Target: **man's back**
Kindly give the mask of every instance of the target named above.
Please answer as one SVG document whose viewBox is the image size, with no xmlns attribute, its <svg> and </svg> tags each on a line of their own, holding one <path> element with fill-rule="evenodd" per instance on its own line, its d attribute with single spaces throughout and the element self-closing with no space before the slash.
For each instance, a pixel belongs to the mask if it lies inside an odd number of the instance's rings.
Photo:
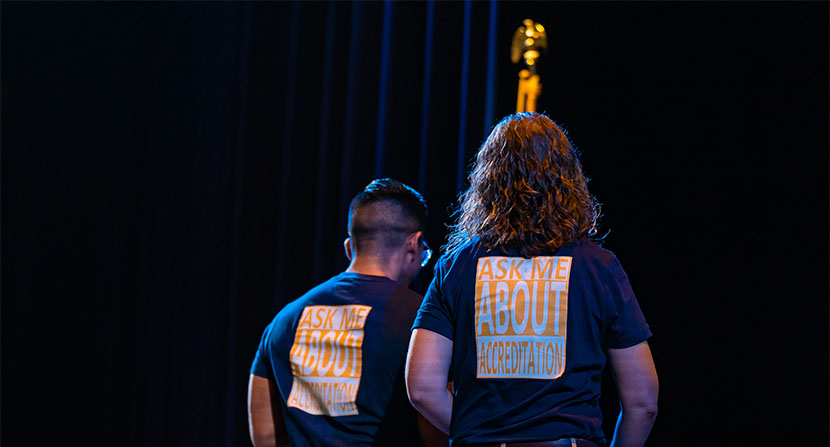
<svg viewBox="0 0 830 447">
<path fill-rule="evenodd" d="M 265 331 L 251 370 L 252 374 L 275 380 L 282 401 L 286 427 L 293 445 L 416 445 L 419 439 L 414 410 L 407 401 L 404 383 L 404 365 L 412 321 L 422 299 L 419 295 L 389 278 L 344 272 L 319 285 L 281 310 Z"/>
</svg>

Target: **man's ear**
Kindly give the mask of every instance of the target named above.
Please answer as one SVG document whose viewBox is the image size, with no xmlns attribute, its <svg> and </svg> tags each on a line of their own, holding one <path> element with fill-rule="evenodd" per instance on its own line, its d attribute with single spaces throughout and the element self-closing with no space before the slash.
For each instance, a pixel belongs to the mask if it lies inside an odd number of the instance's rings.
<svg viewBox="0 0 830 447">
<path fill-rule="evenodd" d="M 351 242 L 350 238 L 346 238 L 344 242 L 344 247 L 346 255 L 346 256 L 350 262 L 352 259 L 352 249 Z"/>
<path fill-rule="evenodd" d="M 408 252 L 416 252 L 421 242 L 420 242 L 423 235 L 422 231 L 417 231 L 408 237 L 405 242 L 405 247 Z"/>
</svg>

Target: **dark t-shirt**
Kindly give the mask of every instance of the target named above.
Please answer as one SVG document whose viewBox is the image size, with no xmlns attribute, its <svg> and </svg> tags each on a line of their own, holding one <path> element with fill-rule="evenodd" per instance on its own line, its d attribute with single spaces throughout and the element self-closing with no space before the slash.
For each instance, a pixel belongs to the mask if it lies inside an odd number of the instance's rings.
<svg viewBox="0 0 830 447">
<path fill-rule="evenodd" d="M 420 295 L 387 278 L 344 272 L 319 285 L 281 310 L 265 330 L 251 369 L 251 374 L 276 380 L 283 404 L 282 410 L 293 446 L 312 446 L 417 445 L 419 441 L 415 413 L 405 394 L 404 369 L 411 325 L 421 300 Z"/>
<path fill-rule="evenodd" d="M 605 444 L 601 426 L 602 417 L 599 405 L 601 374 L 606 362 L 606 349 L 630 347 L 647 339 L 651 334 L 625 273 L 615 255 L 584 238 L 558 251 L 528 259 L 496 249 L 489 252 L 473 241 L 450 256 L 442 256 L 436 264 L 434 277 L 413 327 L 432 331 L 453 340 L 451 375 L 454 397 L 450 433 L 454 445 L 486 443 L 541 441 L 572 437 L 586 439 Z"/>
</svg>

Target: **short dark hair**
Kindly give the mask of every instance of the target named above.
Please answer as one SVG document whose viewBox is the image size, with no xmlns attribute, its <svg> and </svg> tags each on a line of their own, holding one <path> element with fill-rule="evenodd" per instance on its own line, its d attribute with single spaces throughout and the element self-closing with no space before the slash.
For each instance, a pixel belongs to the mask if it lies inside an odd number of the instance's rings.
<svg viewBox="0 0 830 447">
<path fill-rule="evenodd" d="M 428 212 L 427 204 L 422 195 L 414 189 L 397 180 L 389 178 L 374 179 L 351 200 L 349 210 L 348 231 L 357 252 L 367 248 L 371 250 L 378 249 L 385 251 L 397 248 L 402 245 L 406 236 L 416 231 L 424 231 Z"/>
</svg>

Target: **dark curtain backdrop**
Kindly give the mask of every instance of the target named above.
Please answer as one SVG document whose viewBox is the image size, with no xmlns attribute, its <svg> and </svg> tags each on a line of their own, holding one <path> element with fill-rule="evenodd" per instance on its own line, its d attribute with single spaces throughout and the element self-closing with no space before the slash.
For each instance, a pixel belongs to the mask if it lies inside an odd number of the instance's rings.
<svg viewBox="0 0 830 447">
<path fill-rule="evenodd" d="M 493 124 L 514 110 L 518 67 L 508 60 L 511 35 L 526 17 L 545 24 L 551 48 L 540 62 L 543 90 L 538 106 L 566 129 L 581 152 L 591 189 L 603 205 L 606 242 L 624 264 L 655 335 L 651 342 L 661 380 L 660 415 L 648 445 L 763 445 L 787 439 L 797 445 L 828 445 L 828 2 L 717 2 L 574 3 L 460 2 L 59 2 L 1 2 L 2 48 L 2 441 L 3 445 L 155 445 L 234 446 L 247 444 L 245 403 L 248 369 L 262 330 L 281 306 L 344 267 L 345 212 L 349 199 L 374 177 L 395 177 L 422 191 L 432 208 L 426 238 L 435 249 L 444 242 L 454 200 L 463 188 L 469 162 Z M 610 431 L 616 414 L 616 397 L 608 376 L 602 404 Z M 423 293 L 432 277 L 431 264 L 412 285 Z"/>
</svg>

